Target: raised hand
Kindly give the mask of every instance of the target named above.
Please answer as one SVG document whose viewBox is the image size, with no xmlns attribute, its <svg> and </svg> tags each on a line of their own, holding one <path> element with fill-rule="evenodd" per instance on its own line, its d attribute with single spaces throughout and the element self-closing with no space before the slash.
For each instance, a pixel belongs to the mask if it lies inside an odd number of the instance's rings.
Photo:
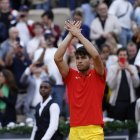
<svg viewBox="0 0 140 140">
<path fill-rule="evenodd" d="M 81 21 L 65 21 L 65 27 L 72 35 L 76 37 L 81 33 L 81 28 L 80 30 L 81 25 Z"/>
</svg>

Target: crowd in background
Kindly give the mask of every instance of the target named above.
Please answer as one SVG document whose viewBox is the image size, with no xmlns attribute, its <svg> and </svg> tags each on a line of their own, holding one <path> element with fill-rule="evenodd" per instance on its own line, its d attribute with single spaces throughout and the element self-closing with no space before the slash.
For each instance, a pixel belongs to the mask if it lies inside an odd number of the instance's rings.
<svg viewBox="0 0 140 140">
<path fill-rule="evenodd" d="M 71 0 L 67 1 L 61 0 L 56 0 L 52 1 L 48 0 L 33 1 L 25 0 L 0 0 L 0 121 L 2 126 L 6 126 L 9 122 L 16 122 L 16 117 L 18 114 L 22 114 L 29 118 L 34 118 L 34 113 L 36 105 L 42 100 L 39 92 L 39 88 L 42 81 L 44 79 L 50 80 L 53 86 L 53 89 L 51 95 L 59 105 L 61 112 L 61 116 L 64 116 L 65 120 L 69 118 L 69 114 L 67 96 L 67 92 L 61 76 L 54 62 L 54 55 L 62 39 L 63 40 L 67 33 L 65 30 L 61 30 L 60 26 L 54 23 L 54 13 L 52 12 L 52 8 L 61 7 L 70 7 L 71 13 L 71 19 L 76 21 L 81 20 L 82 21 L 81 30 L 82 34 L 96 46 L 107 70 L 106 88 L 103 103 L 103 108 L 105 117 L 110 117 L 119 120 L 124 120 L 128 119 L 135 120 L 138 124 L 140 121 L 140 51 L 140 0 L 101 0 L 79 1 Z M 75 48 L 81 46 L 80 42 L 74 37 L 65 55 L 65 58 L 69 66 L 76 69 L 74 54 Z M 31 8 L 45 10 L 41 16 L 42 22 L 37 22 L 28 18 L 29 12 Z"/>
</svg>

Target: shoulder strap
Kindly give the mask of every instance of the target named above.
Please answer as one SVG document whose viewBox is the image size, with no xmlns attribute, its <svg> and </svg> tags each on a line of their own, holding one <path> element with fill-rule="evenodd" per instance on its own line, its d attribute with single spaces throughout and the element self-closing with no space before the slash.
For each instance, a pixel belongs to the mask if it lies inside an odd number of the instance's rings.
<svg viewBox="0 0 140 140">
<path fill-rule="evenodd" d="M 117 17 L 120 18 L 124 17 L 127 13 L 129 9 L 129 2 L 127 5 L 126 11 L 122 14 Z"/>
</svg>

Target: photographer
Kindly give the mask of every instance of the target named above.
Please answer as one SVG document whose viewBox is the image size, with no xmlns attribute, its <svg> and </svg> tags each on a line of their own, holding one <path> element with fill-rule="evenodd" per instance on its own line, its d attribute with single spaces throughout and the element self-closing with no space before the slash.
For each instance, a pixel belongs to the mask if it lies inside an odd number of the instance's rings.
<svg viewBox="0 0 140 140">
<path fill-rule="evenodd" d="M 128 54 L 126 49 L 125 48 L 121 48 L 117 51 L 118 59 L 118 63 L 115 64 L 108 68 L 107 78 L 107 82 L 109 86 L 112 91 L 109 101 L 109 106 L 110 104 L 109 111 L 109 117 L 111 117 L 118 120 L 123 120 L 121 121 L 128 119 L 134 120 L 135 119 L 135 115 L 134 114 L 136 97 L 135 92 L 135 88 L 139 86 L 139 78 L 137 68 L 133 65 L 129 64 L 128 59 Z"/>
</svg>

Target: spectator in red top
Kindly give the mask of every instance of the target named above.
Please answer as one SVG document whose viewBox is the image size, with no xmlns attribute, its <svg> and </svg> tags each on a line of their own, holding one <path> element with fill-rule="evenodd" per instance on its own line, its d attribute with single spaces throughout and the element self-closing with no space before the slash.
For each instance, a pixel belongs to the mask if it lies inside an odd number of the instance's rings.
<svg viewBox="0 0 140 140">
<path fill-rule="evenodd" d="M 77 140 L 81 139 L 85 140 L 89 139 L 100 140 L 98 139 L 103 140 L 104 138 L 103 133 L 103 129 L 102 127 L 103 123 L 102 106 L 102 102 L 104 91 L 106 81 L 105 78 L 105 72 L 103 63 L 98 52 L 92 44 L 92 43 L 87 40 L 81 33 L 81 28 L 80 30 L 81 22 L 81 21 L 72 22 L 66 21 L 65 23 L 65 27 L 69 32 L 65 39 L 62 42 L 60 46 L 55 54 L 54 59 L 59 70 L 63 78 L 68 90 L 68 96 L 70 107 L 70 127 L 71 125 L 70 134 L 70 140 Z M 80 47 L 76 50 L 75 54 L 76 58 L 76 63 L 78 71 L 77 71 L 73 69 L 69 68 L 65 61 L 63 59 L 64 55 L 69 44 L 73 38 L 74 37 L 76 37 L 83 45 L 83 47 Z M 94 68 L 92 67 L 92 63 L 94 64 Z"/>
</svg>

